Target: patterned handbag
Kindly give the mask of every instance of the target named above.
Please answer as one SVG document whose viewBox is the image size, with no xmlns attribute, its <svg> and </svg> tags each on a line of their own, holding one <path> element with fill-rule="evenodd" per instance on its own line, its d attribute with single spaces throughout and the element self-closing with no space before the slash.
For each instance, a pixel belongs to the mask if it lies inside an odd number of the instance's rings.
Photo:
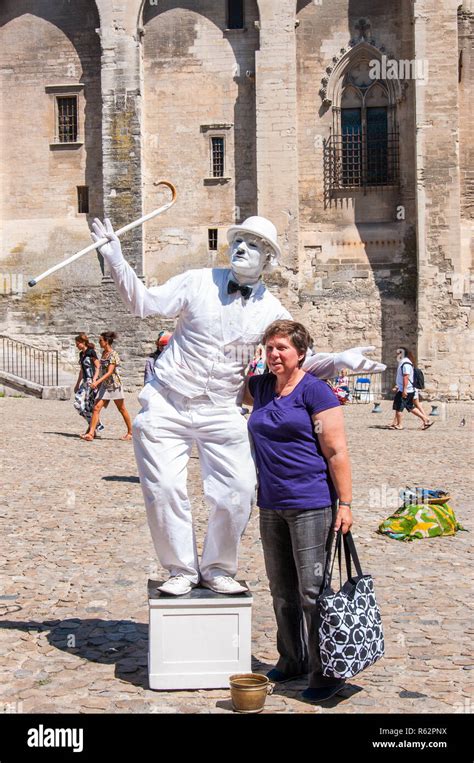
<svg viewBox="0 0 474 763">
<path fill-rule="evenodd" d="M 363 574 L 350 531 L 345 536 L 340 529 L 337 536 L 334 558 L 329 570 L 331 553 L 327 555 L 323 580 L 317 602 L 320 612 L 319 641 L 323 676 L 336 678 L 351 678 L 374 663 L 384 655 L 384 639 L 380 613 L 376 602 L 372 577 Z M 340 589 L 336 594 L 331 588 L 331 582 L 336 553 L 339 561 Z M 347 581 L 342 586 L 341 565 L 341 548 L 343 538 L 347 577 Z M 353 578 L 351 567 L 351 557 L 354 562 L 357 576 Z"/>
</svg>

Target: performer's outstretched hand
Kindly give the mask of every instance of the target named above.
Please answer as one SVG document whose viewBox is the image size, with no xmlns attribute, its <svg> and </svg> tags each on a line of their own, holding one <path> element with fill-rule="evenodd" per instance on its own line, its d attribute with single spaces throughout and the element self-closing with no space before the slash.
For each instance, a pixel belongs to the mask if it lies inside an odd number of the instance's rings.
<svg viewBox="0 0 474 763">
<path fill-rule="evenodd" d="M 310 356 L 304 361 L 302 368 L 307 372 L 321 379 L 328 379 L 336 376 L 338 371 L 342 369 L 346 369 L 358 372 L 363 371 L 367 373 L 380 373 L 386 369 L 385 365 L 369 358 L 365 357 L 365 353 L 371 352 L 375 349 L 374 345 L 373 346 L 357 347 L 338 353 L 317 353 Z"/>
<path fill-rule="evenodd" d="M 376 349 L 374 346 L 363 346 L 349 349 L 340 353 L 336 353 L 335 361 L 339 370 L 346 368 L 357 372 L 380 373 L 386 370 L 386 365 L 364 356 L 372 352 Z"/>
<path fill-rule="evenodd" d="M 94 242 L 96 242 L 102 238 L 107 237 L 110 243 L 102 245 L 99 249 L 100 252 L 108 264 L 116 264 L 124 259 L 119 238 L 115 234 L 110 219 L 106 218 L 104 221 L 105 225 L 97 218 L 93 219 L 91 235 Z"/>
</svg>

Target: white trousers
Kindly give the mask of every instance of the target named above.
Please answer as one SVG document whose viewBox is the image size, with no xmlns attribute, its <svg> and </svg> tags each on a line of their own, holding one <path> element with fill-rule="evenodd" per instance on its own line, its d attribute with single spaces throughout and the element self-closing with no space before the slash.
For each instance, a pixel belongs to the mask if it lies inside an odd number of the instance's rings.
<svg viewBox="0 0 474 763">
<path fill-rule="evenodd" d="M 235 576 L 237 572 L 239 542 L 249 519 L 256 491 L 256 472 L 251 453 L 246 421 L 235 405 L 219 406 L 211 402 L 207 396 L 192 399 L 184 397 L 154 381 L 145 385 L 139 396 L 142 408 L 133 422 L 133 439 L 136 459 L 152 538 L 160 563 L 172 575 L 183 574 L 194 583 L 221 575 Z M 187 468 L 193 442 L 198 448 L 205 497 L 210 509 L 207 530 L 200 565 L 198 558 L 190 504 L 187 491 Z"/>
</svg>

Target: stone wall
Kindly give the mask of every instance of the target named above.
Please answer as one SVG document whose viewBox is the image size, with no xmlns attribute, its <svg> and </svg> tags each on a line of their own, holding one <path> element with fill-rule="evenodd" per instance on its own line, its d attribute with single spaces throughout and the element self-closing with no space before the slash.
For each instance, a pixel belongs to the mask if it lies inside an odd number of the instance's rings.
<svg viewBox="0 0 474 763">
<path fill-rule="evenodd" d="M 90 210 L 102 215 L 102 174 L 100 64 L 100 42 L 95 30 L 99 25 L 99 17 L 93 0 L 77 0 L 73 7 L 65 0 L 49 3 L 30 0 L 8 0 L 0 6 L 0 73 L 3 96 L 1 134 L 3 172 L 1 194 L 2 217 L 0 268 L 3 273 L 21 273 L 27 279 L 42 271 L 91 242 L 88 230 L 89 215 L 78 212 L 77 186 L 88 186 Z M 55 93 L 54 86 L 76 87 L 79 100 L 79 116 L 78 143 L 74 145 L 54 145 L 55 133 Z M 100 270 L 84 260 L 52 278 L 48 285 L 83 283 L 100 283 Z"/>
<path fill-rule="evenodd" d="M 416 83 L 416 108 L 418 248 L 418 360 L 427 372 L 429 394 L 440 397 L 461 398 L 468 396 L 474 365 L 471 320 L 472 295 L 461 244 L 461 177 L 459 157 L 460 93 L 458 78 L 458 38 L 457 3 L 447 1 L 441 5 L 430 0 L 417 0 L 414 4 L 414 24 L 415 46 L 419 57 L 429 59 L 430 75 L 427 84 Z"/>
<path fill-rule="evenodd" d="M 151 285 L 189 267 L 226 264 L 226 227 L 258 211 L 276 222 L 283 251 L 281 270 L 268 278 L 269 287 L 294 314 L 309 326 L 319 350 L 336 350 L 353 345 L 374 344 L 380 357 L 391 367 L 399 344 L 415 346 L 428 381 L 428 396 L 446 399 L 467 398 L 472 363 L 468 357 L 472 223 L 472 7 L 468 0 L 459 13 L 453 0 L 404 0 L 390 4 L 377 0 L 336 0 L 332 2 L 245 0 L 245 31 L 227 31 L 223 0 L 188 1 L 98 0 L 57 0 L 7 0 L 0 8 L 1 75 L 7 97 L 2 104 L 2 147 L 5 159 L 0 270 L 8 276 L 22 273 L 24 281 L 88 243 L 90 218 L 107 214 L 117 228 L 164 202 L 155 184 L 164 177 L 177 185 L 179 200 L 169 212 L 122 238 L 123 252 L 138 275 Z M 323 146 L 336 121 L 332 103 L 324 103 L 350 50 L 363 41 L 374 45 L 375 54 L 429 63 L 429 81 L 394 82 L 394 114 L 400 131 L 400 184 L 328 195 Z M 142 322 L 128 314 L 93 254 L 23 294 L 0 293 L 0 331 L 40 346 L 58 347 L 66 364 L 76 364 L 73 336 L 84 329 L 96 338 L 105 328 L 118 331 L 127 384 L 140 384 L 144 356 L 151 351 L 158 330 L 173 325 L 156 317 Z M 50 148 L 55 117 L 48 85 L 84 83 L 79 92 L 84 145 L 62 151 Z M 227 142 L 225 179 L 209 181 L 209 135 L 224 134 Z M 76 185 L 90 186 L 90 215 L 77 215 Z M 219 229 L 219 251 L 211 255 L 207 245 L 208 228 Z M 462 79 L 458 82 L 459 53 L 462 49 Z"/>
<path fill-rule="evenodd" d="M 472 87 L 474 79 L 474 55 L 473 51 L 474 39 L 474 13 L 468 7 L 461 5 L 458 10 L 458 59 L 459 71 L 458 75 L 459 87 L 460 172 L 461 194 L 461 215 L 464 220 L 474 220 L 474 112 L 472 96 Z"/>
<path fill-rule="evenodd" d="M 178 190 L 178 201 L 168 214 L 156 218 L 145 228 L 145 259 L 147 276 L 163 281 L 172 274 L 193 267 L 204 267 L 216 261 L 217 252 L 209 253 L 208 228 L 218 228 L 218 253 L 226 252 L 226 227 L 257 212 L 255 134 L 255 51 L 258 45 L 258 31 L 255 26 L 258 16 L 256 3 L 248 0 L 245 5 L 245 30 L 226 30 L 226 4 L 219 0 L 209 0 L 200 3 L 164 1 L 156 6 L 144 6 L 142 54 L 144 103 L 143 126 L 144 162 L 144 203 L 146 210 L 158 206 L 156 183 L 163 178 L 171 180 Z M 210 136 L 223 137 L 225 142 L 224 178 L 212 178 L 210 168 Z"/>
<path fill-rule="evenodd" d="M 395 120 L 400 132 L 400 185 L 392 187 L 349 189 L 330 195 L 327 189 L 327 163 L 325 159 L 325 144 L 332 130 L 337 129 L 339 103 L 326 103 L 320 91 L 328 84 L 329 72 L 346 59 L 354 61 L 357 57 L 361 42 L 369 42 L 395 59 L 413 59 L 410 16 L 407 2 L 389 5 L 385 2 L 338 2 L 315 4 L 300 0 L 297 13 L 298 137 L 300 213 L 300 243 L 299 274 L 302 315 L 311 322 L 325 349 L 334 342 L 339 346 L 356 336 L 377 347 L 378 353 L 388 365 L 393 365 L 396 348 L 401 344 L 414 346 L 416 338 L 416 250 L 414 241 L 416 221 L 414 190 L 413 113 L 413 84 L 407 82 L 394 106 Z M 325 328 L 323 316 L 327 316 L 331 330 Z"/>
</svg>

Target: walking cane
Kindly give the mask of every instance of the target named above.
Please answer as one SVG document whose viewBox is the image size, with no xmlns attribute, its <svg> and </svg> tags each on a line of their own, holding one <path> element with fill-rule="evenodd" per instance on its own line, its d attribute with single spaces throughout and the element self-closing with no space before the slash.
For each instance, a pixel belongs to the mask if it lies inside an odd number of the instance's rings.
<svg viewBox="0 0 474 763">
<path fill-rule="evenodd" d="M 177 196 L 176 188 L 171 182 L 163 180 L 156 185 L 165 185 L 171 190 L 172 196 L 171 201 L 159 208 L 115 231 L 115 235 L 119 237 L 130 230 L 143 224 L 149 220 L 166 211 L 175 203 Z M 37 283 L 53 273 L 78 259 L 89 252 L 97 249 L 110 241 L 106 236 L 102 238 L 76 253 L 67 259 L 55 265 L 40 275 L 30 280 L 27 284 L 31 287 L 35 286 Z"/>
</svg>

